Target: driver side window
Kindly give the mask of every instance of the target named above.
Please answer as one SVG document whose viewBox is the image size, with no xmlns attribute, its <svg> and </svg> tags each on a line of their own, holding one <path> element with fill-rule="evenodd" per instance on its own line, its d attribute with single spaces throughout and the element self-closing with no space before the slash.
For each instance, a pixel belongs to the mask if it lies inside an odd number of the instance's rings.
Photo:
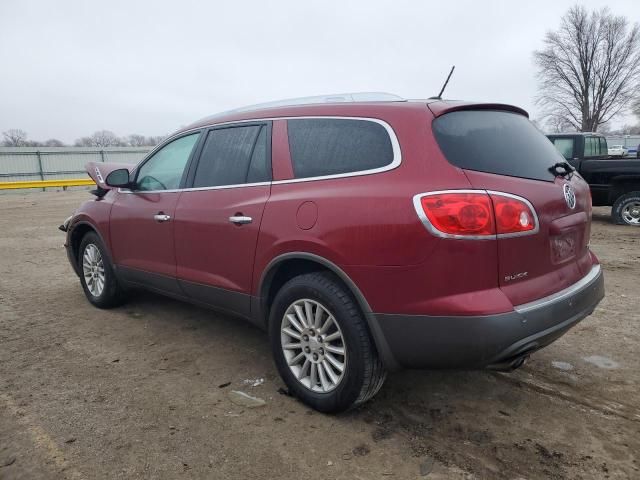
<svg viewBox="0 0 640 480">
<path fill-rule="evenodd" d="M 164 146 L 140 167 L 136 181 L 136 189 L 142 191 L 170 190 L 179 188 L 184 171 L 192 151 L 199 137 L 200 133 L 195 133 L 175 140 Z"/>
</svg>

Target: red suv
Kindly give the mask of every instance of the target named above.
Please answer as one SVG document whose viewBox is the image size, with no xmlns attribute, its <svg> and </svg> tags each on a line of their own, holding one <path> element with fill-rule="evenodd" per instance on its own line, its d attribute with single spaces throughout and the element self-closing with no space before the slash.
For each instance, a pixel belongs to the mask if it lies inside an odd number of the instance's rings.
<svg viewBox="0 0 640 480">
<path fill-rule="evenodd" d="M 550 143 L 529 121 L 526 112 L 514 106 L 433 100 L 407 101 L 388 95 L 332 97 L 328 102 L 313 101 L 239 110 L 201 120 L 175 133 L 136 166 L 88 164 L 88 172 L 97 184 L 94 200 L 85 202 L 64 224 L 68 257 L 90 302 L 101 309 L 119 305 L 129 287 L 142 287 L 242 317 L 267 330 L 277 367 L 290 391 L 312 407 L 325 412 L 340 411 L 370 399 L 381 387 L 387 371 L 399 368 L 490 368 L 506 370 L 518 367 L 532 352 L 546 346 L 592 312 L 604 295 L 603 277 L 597 258 L 589 249 L 591 206 L 589 187 Z"/>
</svg>

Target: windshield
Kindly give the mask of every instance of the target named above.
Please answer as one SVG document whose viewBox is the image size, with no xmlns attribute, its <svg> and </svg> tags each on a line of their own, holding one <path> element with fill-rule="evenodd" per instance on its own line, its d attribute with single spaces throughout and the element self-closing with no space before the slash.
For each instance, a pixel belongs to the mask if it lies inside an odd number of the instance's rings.
<svg viewBox="0 0 640 480">
<path fill-rule="evenodd" d="M 497 174 L 552 182 L 555 176 L 548 170 L 552 165 L 565 160 L 550 141 L 523 115 L 504 111 L 474 110 L 449 112 L 433 121 L 433 129 L 437 142 L 448 161 L 459 168 Z"/>
</svg>

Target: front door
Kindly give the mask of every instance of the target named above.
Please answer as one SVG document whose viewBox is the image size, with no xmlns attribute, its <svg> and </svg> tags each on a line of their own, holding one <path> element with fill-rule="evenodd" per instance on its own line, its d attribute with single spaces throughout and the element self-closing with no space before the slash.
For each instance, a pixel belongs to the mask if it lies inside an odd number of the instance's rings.
<svg viewBox="0 0 640 480">
<path fill-rule="evenodd" d="M 180 195 L 175 214 L 175 230 L 177 273 L 180 285 L 186 294 L 196 300 L 236 314 L 249 316 L 251 285 L 256 245 L 263 211 L 270 194 L 271 169 L 270 154 L 271 124 L 265 122 L 215 128 L 210 130 L 203 142 L 202 152 L 189 180 L 191 186 Z"/>
<path fill-rule="evenodd" d="M 119 192 L 112 208 L 110 219 L 110 233 L 113 259 L 120 275 L 126 280 L 171 293 L 180 293 L 176 278 L 176 265 L 174 235 L 174 217 L 186 166 L 197 142 L 199 133 L 184 136 L 170 142 L 159 150 L 138 168 L 133 189 Z"/>
</svg>

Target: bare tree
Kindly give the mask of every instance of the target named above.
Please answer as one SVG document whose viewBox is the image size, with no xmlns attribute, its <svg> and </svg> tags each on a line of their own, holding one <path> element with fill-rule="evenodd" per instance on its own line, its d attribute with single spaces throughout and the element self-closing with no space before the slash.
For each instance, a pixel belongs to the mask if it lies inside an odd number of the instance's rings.
<svg viewBox="0 0 640 480">
<path fill-rule="evenodd" d="M 107 130 L 101 130 L 94 133 L 91 137 L 94 146 L 99 147 L 119 146 L 122 143 L 118 137 L 112 132 Z"/>
<path fill-rule="evenodd" d="M 167 135 L 162 135 L 160 136 L 150 136 L 146 137 L 145 146 L 154 146 L 160 143 L 165 139 L 167 138 Z"/>
<path fill-rule="evenodd" d="M 545 120 L 544 125 L 544 130 L 549 133 L 561 133 L 576 130 L 572 123 L 568 121 L 562 116 L 552 115 L 548 115 Z"/>
<path fill-rule="evenodd" d="M 64 142 L 61 141 L 57 139 L 49 139 L 43 142 L 42 141 L 42 145 L 46 147 L 61 147 L 65 146 Z"/>
<path fill-rule="evenodd" d="M 27 134 L 24 130 L 18 129 L 10 129 L 2 133 L 4 138 L 3 143 L 4 146 L 12 147 L 25 146 L 27 141 Z"/>
<path fill-rule="evenodd" d="M 640 134 L 640 125 L 631 125 L 625 124 L 618 128 L 618 129 L 611 132 L 612 134 L 625 135 L 635 135 Z"/>
<path fill-rule="evenodd" d="M 606 135 L 612 134 L 614 133 L 612 129 L 612 127 L 610 123 L 606 123 L 608 124 L 600 124 L 598 132 Z"/>
<path fill-rule="evenodd" d="M 73 143 L 77 146 L 92 147 L 98 147 L 102 148 L 106 147 L 123 145 L 123 143 L 113 132 L 106 130 L 102 130 L 100 131 L 94 132 L 91 136 L 78 139 Z"/>
<path fill-rule="evenodd" d="M 83 137 L 76 139 L 74 142 L 74 146 L 79 147 L 89 147 L 93 146 L 92 141 L 90 137 Z"/>
<path fill-rule="evenodd" d="M 538 68 L 539 90 L 537 101 L 545 110 L 546 115 L 558 117 L 569 123 L 576 129 L 583 131 L 596 131 L 599 125 L 607 122 L 620 113 L 630 108 L 633 101 L 640 96 L 640 26 L 636 23 L 630 28 L 626 18 L 612 15 L 607 8 L 589 14 L 583 6 L 575 5 L 565 14 L 557 31 L 548 31 L 544 39 L 544 49 L 534 52 L 534 60 Z"/>
<path fill-rule="evenodd" d="M 634 104 L 632 108 L 633 113 L 638 119 L 640 125 L 640 98 L 638 98 L 636 102 Z"/>
<path fill-rule="evenodd" d="M 95 132 L 92 136 L 78 138 L 74 143 L 75 146 L 86 147 L 130 146 L 136 147 L 141 146 L 155 146 L 166 138 L 166 136 L 146 136 L 137 134 L 133 134 L 120 138 L 116 136 L 113 132 L 106 130 Z"/>
<path fill-rule="evenodd" d="M 138 147 L 147 145 L 145 136 L 137 134 L 132 134 L 127 137 L 126 143 L 130 146 L 134 147 Z"/>
</svg>

